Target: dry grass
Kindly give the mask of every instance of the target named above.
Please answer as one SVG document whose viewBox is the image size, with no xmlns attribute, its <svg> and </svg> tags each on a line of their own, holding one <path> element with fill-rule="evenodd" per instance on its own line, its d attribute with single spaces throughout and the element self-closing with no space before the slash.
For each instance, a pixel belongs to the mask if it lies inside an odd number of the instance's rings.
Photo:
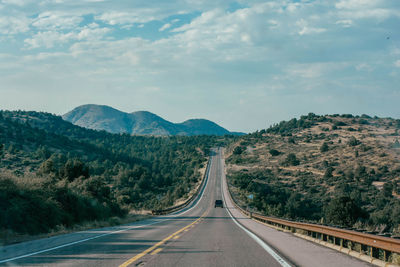
<svg viewBox="0 0 400 267">
<path fill-rule="evenodd" d="M 228 173 L 232 171 L 263 169 L 278 169 L 288 171 L 293 174 L 300 172 L 308 172 L 313 174 L 316 179 L 324 176 L 328 164 L 334 168 L 333 177 L 339 177 L 344 175 L 349 172 L 355 172 L 357 166 L 364 166 L 368 172 L 375 171 L 376 173 L 385 166 L 387 167 L 389 172 L 400 168 L 400 148 L 394 148 L 394 144 L 400 137 L 395 125 L 391 125 L 391 119 L 368 119 L 369 124 L 360 124 L 352 118 L 334 117 L 327 116 L 333 122 L 320 122 L 310 128 L 297 131 L 292 137 L 285 137 L 275 134 L 264 134 L 266 142 L 256 141 L 247 146 L 246 152 L 241 155 L 243 162 L 238 164 L 228 163 L 227 165 Z M 283 166 L 282 163 L 289 153 L 294 153 L 301 163 L 297 166 Z M 374 184 L 378 189 L 382 188 L 385 182 L 393 180 L 400 180 L 400 177 L 387 176 L 383 175 Z M 354 146 L 347 145 L 351 137 L 354 137 L 362 143 Z M 348 126 L 340 126 L 337 130 L 332 130 L 334 122 L 343 122 Z M 270 156 L 269 149 L 276 149 L 282 153 L 278 156 Z M 329 150 L 321 153 L 320 148 L 324 142 L 328 143 Z M 240 141 L 229 148 L 226 158 L 231 156 L 234 147 L 239 145 Z M 326 185 L 328 192 L 333 190 L 332 186 Z M 289 138 L 294 138 L 295 144 L 289 142 Z"/>
</svg>

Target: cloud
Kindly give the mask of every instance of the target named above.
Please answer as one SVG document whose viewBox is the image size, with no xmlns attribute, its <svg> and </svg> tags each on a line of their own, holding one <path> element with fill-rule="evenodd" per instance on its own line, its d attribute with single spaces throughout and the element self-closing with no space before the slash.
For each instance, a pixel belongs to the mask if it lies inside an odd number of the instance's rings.
<svg viewBox="0 0 400 267">
<path fill-rule="evenodd" d="M 164 24 L 160 29 L 159 27 L 159 31 L 163 31 L 171 27 L 172 25 L 169 23 Z"/>
<path fill-rule="evenodd" d="M 326 31 L 326 29 L 324 28 L 311 27 L 307 24 L 309 23 L 303 19 L 300 19 L 300 20 L 296 22 L 296 24 L 300 29 L 298 32 L 299 35 L 303 35 L 314 34 L 322 33 Z"/>
<path fill-rule="evenodd" d="M 95 16 L 95 19 L 101 21 L 110 25 L 124 25 L 141 24 L 156 20 L 160 20 L 168 16 L 164 14 L 157 9 L 153 8 L 136 8 L 128 12 L 122 11 L 113 11 L 105 12 L 99 15 Z"/>
<path fill-rule="evenodd" d="M 20 17 L 10 16 L 0 16 L 0 34 L 6 34 L 4 35 L 13 34 L 24 33 L 29 31 L 30 19 L 21 15 Z"/>
<path fill-rule="evenodd" d="M 355 68 L 357 69 L 355 70 L 361 71 L 365 71 L 370 72 L 374 70 L 374 69 L 370 64 L 366 63 L 361 63 L 357 64 Z"/>
<path fill-rule="evenodd" d="M 210 114 L 225 114 L 219 111 L 221 102 L 227 117 L 227 126 L 244 125 L 242 129 L 253 130 L 268 117 L 273 122 L 291 117 L 307 108 L 322 113 L 339 110 L 355 111 L 359 104 L 361 95 L 376 100 L 376 88 L 389 91 L 398 89 L 398 79 L 396 75 L 400 67 L 400 52 L 395 34 L 399 24 L 399 6 L 390 1 L 316 1 L 273 1 L 252 0 L 235 2 L 227 0 L 131 1 L 101 1 L 96 3 L 86 0 L 42 0 L 43 5 L 32 2 L 22 6 L 7 4 L 0 12 L 0 44 L 2 48 L 0 71 L 2 86 L 25 92 L 38 91 L 46 98 L 49 92 L 68 92 L 67 88 L 74 88 L 82 101 L 90 102 L 99 99 L 103 102 L 118 103 L 124 102 L 130 110 L 132 105 L 160 112 L 174 108 L 177 122 L 181 120 L 182 110 L 191 110 L 203 114 L 205 105 L 212 106 Z M 380 105 L 367 102 L 378 110 L 394 110 L 394 105 Z M 320 99 L 328 99 L 331 106 L 317 103 Z M 5 93 L 8 102 L 19 102 Z M 241 99 L 243 110 L 234 109 Z M 68 103 L 71 107 L 77 100 L 71 98 Z M 349 97 L 348 104 L 343 101 L 343 94 Z M 234 120 L 229 112 L 234 112 L 234 117 L 241 120 Z M 290 107 L 284 106 L 288 102 L 294 102 Z M 210 92 L 215 97 L 210 101 Z M 54 90 L 54 83 L 60 86 Z"/>
<path fill-rule="evenodd" d="M 13 5 L 20 6 L 20 7 L 25 5 L 29 3 L 30 2 L 32 1 L 22 0 L 3 0 L 2 3 L 8 5 Z"/>
<path fill-rule="evenodd" d="M 344 19 L 346 20 L 339 20 L 335 22 L 335 24 L 340 25 L 345 28 L 351 27 L 353 25 L 353 21 L 349 19 Z"/>
<path fill-rule="evenodd" d="M 380 0 L 340 0 L 335 4 L 336 8 L 341 9 L 359 9 L 375 7 L 383 2 Z"/>
<path fill-rule="evenodd" d="M 72 29 L 78 26 L 83 20 L 84 19 L 80 16 L 74 16 L 70 14 L 65 14 L 58 12 L 44 12 L 40 14 L 39 14 L 37 18 L 33 21 L 32 25 L 38 29 L 41 30 L 67 29 Z"/>
<path fill-rule="evenodd" d="M 28 38 L 24 40 L 25 44 L 29 46 L 31 48 L 36 48 L 44 46 L 44 47 L 49 48 L 53 48 L 56 43 L 58 44 L 62 44 L 76 38 L 74 34 L 70 32 L 71 33 L 66 33 L 66 34 L 55 31 L 49 31 L 45 32 L 40 32 L 36 34 L 31 38 Z"/>
<path fill-rule="evenodd" d="M 367 19 L 371 18 L 376 19 L 381 21 L 387 19 L 391 17 L 400 17 L 400 12 L 394 1 L 393 2 L 380 0 L 341 0 L 334 5 L 339 11 L 338 13 L 339 17 L 351 19 Z"/>
<path fill-rule="evenodd" d="M 53 30 L 49 31 L 39 32 L 34 35 L 30 38 L 25 39 L 24 42 L 28 48 L 32 49 L 42 47 L 48 48 L 52 48 L 57 45 L 59 46 L 74 40 L 76 41 L 89 40 L 97 40 L 102 38 L 106 34 L 111 30 L 107 28 L 99 28 L 97 24 L 91 24 L 82 28 L 77 31 L 69 32 L 65 33 Z"/>
</svg>

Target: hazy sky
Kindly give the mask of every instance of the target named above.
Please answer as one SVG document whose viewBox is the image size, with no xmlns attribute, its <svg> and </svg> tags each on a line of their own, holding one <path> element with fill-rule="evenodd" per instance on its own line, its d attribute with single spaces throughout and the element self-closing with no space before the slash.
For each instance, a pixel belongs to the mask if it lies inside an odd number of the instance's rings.
<svg viewBox="0 0 400 267">
<path fill-rule="evenodd" d="M 270 124 L 312 112 L 319 114 L 346 113 L 400 117 L 400 0 L 283 1 L 175 0 L 128 0 L 124 1 L 88 0 L 0 0 L 0 109 L 18 109 L 44 111 L 62 114 L 79 105 L 89 103 L 109 105 L 126 112 L 148 110 L 174 122 L 180 122 L 189 118 L 208 118 L 231 130 L 250 131 L 266 128 Z"/>
</svg>

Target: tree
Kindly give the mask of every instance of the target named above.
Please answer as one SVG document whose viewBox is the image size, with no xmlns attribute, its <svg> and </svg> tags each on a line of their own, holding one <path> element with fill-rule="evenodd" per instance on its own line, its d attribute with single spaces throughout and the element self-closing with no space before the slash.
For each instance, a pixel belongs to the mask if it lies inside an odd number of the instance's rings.
<svg viewBox="0 0 400 267">
<path fill-rule="evenodd" d="M 320 153 L 321 151 L 323 153 L 328 151 L 329 149 L 329 147 L 327 143 L 325 142 L 321 145 L 320 149 Z"/>
<path fill-rule="evenodd" d="M 299 161 L 294 153 L 289 153 L 291 154 L 288 154 L 285 160 L 284 164 L 287 165 L 292 166 L 296 166 L 300 164 L 300 161 Z"/>
<path fill-rule="evenodd" d="M 41 164 L 37 173 L 40 175 L 46 174 L 50 174 L 55 172 L 54 163 L 52 159 L 48 159 Z"/>
<path fill-rule="evenodd" d="M 331 224 L 340 225 L 349 227 L 353 225 L 358 219 L 362 218 L 366 218 L 366 212 L 358 205 L 356 201 L 348 196 L 343 195 L 338 197 L 331 200 L 329 204 L 325 207 L 324 212 L 326 221 Z"/>
<path fill-rule="evenodd" d="M 392 183 L 391 182 L 387 182 L 385 183 L 384 183 L 383 187 L 382 192 L 385 197 L 391 197 L 392 195 L 393 190 L 394 188 Z"/>
<path fill-rule="evenodd" d="M 356 146 L 362 143 L 353 136 L 351 136 L 348 142 L 348 145 L 351 146 Z"/>
<path fill-rule="evenodd" d="M 282 153 L 275 149 L 270 149 L 269 152 L 271 155 L 272 156 L 277 156 L 281 154 Z"/>
<path fill-rule="evenodd" d="M 334 169 L 333 167 L 328 167 L 325 172 L 324 176 L 325 178 L 329 178 L 333 177 L 333 173 Z"/>
<path fill-rule="evenodd" d="M 77 159 L 71 160 L 70 158 L 65 164 L 63 168 L 60 171 L 61 176 L 68 179 L 70 181 L 72 181 L 77 178 L 81 176 L 88 178 L 89 176 L 89 170 L 87 166 L 85 166 L 83 162 Z"/>
<path fill-rule="evenodd" d="M 233 154 L 238 155 L 242 154 L 244 150 L 241 146 L 239 146 L 235 147 L 235 149 L 233 150 Z"/>
</svg>

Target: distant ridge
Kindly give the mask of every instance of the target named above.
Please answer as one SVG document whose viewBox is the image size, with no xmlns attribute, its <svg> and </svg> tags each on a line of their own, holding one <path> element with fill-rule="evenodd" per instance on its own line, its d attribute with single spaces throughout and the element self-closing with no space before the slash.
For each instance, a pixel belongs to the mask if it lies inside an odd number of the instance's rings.
<svg viewBox="0 0 400 267">
<path fill-rule="evenodd" d="M 105 105 L 99 105 L 89 104 L 77 107 L 71 111 L 62 116 L 63 119 L 81 127 L 98 130 L 104 130 L 113 133 L 125 133 L 137 135 L 154 135 L 158 136 L 179 135 L 185 135 L 189 136 L 194 135 L 221 135 L 233 134 L 237 135 L 242 133 L 232 133 L 222 127 L 211 121 L 203 119 L 191 119 L 181 123 L 173 123 L 166 120 L 153 113 L 146 111 L 139 111 L 131 113 L 126 113 Z"/>
</svg>

